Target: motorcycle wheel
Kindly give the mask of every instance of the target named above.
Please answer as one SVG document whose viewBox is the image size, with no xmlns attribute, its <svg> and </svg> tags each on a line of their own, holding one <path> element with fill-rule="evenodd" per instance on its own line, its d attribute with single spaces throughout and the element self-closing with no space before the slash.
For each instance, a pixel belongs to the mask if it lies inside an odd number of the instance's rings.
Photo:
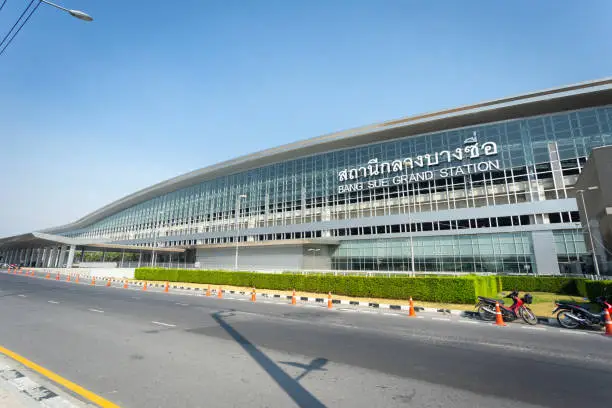
<svg viewBox="0 0 612 408">
<path fill-rule="evenodd" d="M 537 318 L 535 314 L 527 307 L 522 307 L 520 311 L 521 318 L 528 324 L 531 325 L 536 325 L 537 323 Z"/>
<path fill-rule="evenodd" d="M 573 319 L 566 317 L 566 314 L 572 313 L 566 310 L 561 310 L 563 311 L 558 312 L 557 317 L 558 322 L 561 327 L 568 329 L 574 329 L 578 327 L 579 323 Z"/>
<path fill-rule="evenodd" d="M 481 304 L 478 308 L 478 312 L 481 319 L 485 321 L 491 321 L 495 320 L 495 314 L 489 311 L 487 307 Z"/>
</svg>

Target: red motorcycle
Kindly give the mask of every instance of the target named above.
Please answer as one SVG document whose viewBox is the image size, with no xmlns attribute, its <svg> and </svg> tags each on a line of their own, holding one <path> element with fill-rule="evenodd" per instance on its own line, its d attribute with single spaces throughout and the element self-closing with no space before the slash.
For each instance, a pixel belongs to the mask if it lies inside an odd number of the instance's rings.
<svg viewBox="0 0 612 408">
<path fill-rule="evenodd" d="M 509 307 L 504 305 L 504 301 L 480 296 L 478 298 L 478 303 L 475 305 L 482 320 L 491 321 L 495 320 L 495 304 L 499 303 L 502 316 L 504 321 L 512 321 L 521 318 L 528 324 L 533 325 L 537 324 L 537 318 L 536 316 L 527 305 L 532 303 L 533 299 L 531 295 L 527 293 L 523 298 L 519 298 L 519 292 L 514 290 L 504 298 L 509 298 L 513 300 L 513 304 Z"/>
</svg>

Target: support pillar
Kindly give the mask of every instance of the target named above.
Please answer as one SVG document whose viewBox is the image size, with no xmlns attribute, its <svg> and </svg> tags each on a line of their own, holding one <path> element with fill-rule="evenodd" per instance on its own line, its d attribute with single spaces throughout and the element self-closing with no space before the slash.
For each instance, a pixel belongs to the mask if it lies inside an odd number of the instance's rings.
<svg viewBox="0 0 612 408">
<path fill-rule="evenodd" d="M 48 248 L 44 247 L 42 251 L 41 263 L 40 266 L 44 268 L 47 267 L 48 255 Z"/>
<path fill-rule="evenodd" d="M 141 267 L 142 255 L 142 251 L 140 251 L 139 254 L 138 263 L 138 267 Z"/>
<path fill-rule="evenodd" d="M 35 266 L 35 264 L 33 265 L 34 262 L 36 258 L 35 257 L 36 254 L 38 249 L 36 248 L 32 248 L 30 252 L 30 255 L 28 261 L 28 266 L 30 267 Z"/>
<path fill-rule="evenodd" d="M 69 248 L 68 257 L 66 264 L 67 269 L 68 268 L 72 268 L 76 247 L 75 245 L 71 245 Z"/>
</svg>

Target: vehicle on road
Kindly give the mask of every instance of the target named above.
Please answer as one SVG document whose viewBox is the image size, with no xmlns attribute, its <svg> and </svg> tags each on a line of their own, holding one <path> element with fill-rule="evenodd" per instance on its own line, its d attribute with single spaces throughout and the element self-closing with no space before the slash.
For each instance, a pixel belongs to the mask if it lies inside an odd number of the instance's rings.
<svg viewBox="0 0 612 408">
<path fill-rule="evenodd" d="M 607 308 L 608 313 L 612 315 L 612 303 L 609 302 L 605 296 L 598 296 L 595 300 L 602 308 L 601 312 L 597 313 L 593 313 L 584 306 L 579 305 L 572 303 L 563 303 L 555 302 L 555 308 L 552 314 L 556 314 L 557 320 L 560 326 L 569 329 L 575 329 L 579 327 L 591 327 L 605 324 L 604 314 Z"/>
<path fill-rule="evenodd" d="M 503 299 L 498 300 L 496 299 L 479 296 L 476 306 L 479 315 L 483 320 L 490 321 L 495 320 L 495 304 L 499 303 L 502 316 L 504 321 L 513 321 L 520 318 L 528 324 L 533 325 L 537 324 L 537 318 L 536 316 L 527 305 L 532 303 L 533 299 L 531 295 L 527 293 L 521 298 L 517 290 L 514 290 L 504 298 L 509 298 L 513 300 L 513 304 L 509 307 L 504 305 Z"/>
</svg>

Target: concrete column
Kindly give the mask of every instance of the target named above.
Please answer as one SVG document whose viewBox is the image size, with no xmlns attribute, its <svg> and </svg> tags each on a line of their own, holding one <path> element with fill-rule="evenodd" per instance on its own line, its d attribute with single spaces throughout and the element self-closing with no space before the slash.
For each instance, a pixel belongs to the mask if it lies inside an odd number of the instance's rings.
<svg viewBox="0 0 612 408">
<path fill-rule="evenodd" d="M 85 249 L 84 247 L 81 251 L 80 260 L 81 263 L 84 262 L 85 253 Z"/>
<path fill-rule="evenodd" d="M 126 251 L 122 250 L 122 255 L 120 263 L 120 267 L 123 267 L 124 258 L 125 252 Z"/>
<path fill-rule="evenodd" d="M 36 267 L 41 267 L 42 265 L 42 258 L 44 249 L 43 248 L 39 248 L 37 252 L 36 265 Z"/>
<path fill-rule="evenodd" d="M 45 248 L 43 248 L 41 252 L 42 252 L 40 262 L 40 267 L 41 267 L 45 268 L 47 265 L 46 263 L 48 254 L 48 250 L 45 246 Z"/>
<path fill-rule="evenodd" d="M 59 250 L 58 263 L 57 267 L 60 268 L 64 267 L 63 266 L 66 262 L 66 257 L 68 252 L 67 249 L 69 248 L 62 245 Z"/>
<path fill-rule="evenodd" d="M 36 258 L 35 257 L 37 252 L 37 248 L 32 248 L 30 252 L 30 254 L 28 262 L 28 266 L 32 267 L 34 262 Z"/>
<path fill-rule="evenodd" d="M 559 275 L 560 273 L 554 237 L 552 231 L 532 231 L 532 241 L 535 258 L 536 270 L 537 274 L 542 275 Z"/>
<path fill-rule="evenodd" d="M 57 261 L 57 257 L 58 249 L 54 247 L 50 249 L 50 254 L 49 258 L 48 267 L 52 268 L 56 268 Z"/>
<path fill-rule="evenodd" d="M 69 248 L 68 257 L 66 264 L 67 264 L 67 268 L 72 268 L 76 247 L 75 245 L 71 245 Z"/>
<path fill-rule="evenodd" d="M 139 252 L 138 267 L 142 266 L 141 265 L 142 257 L 142 251 Z"/>
</svg>

